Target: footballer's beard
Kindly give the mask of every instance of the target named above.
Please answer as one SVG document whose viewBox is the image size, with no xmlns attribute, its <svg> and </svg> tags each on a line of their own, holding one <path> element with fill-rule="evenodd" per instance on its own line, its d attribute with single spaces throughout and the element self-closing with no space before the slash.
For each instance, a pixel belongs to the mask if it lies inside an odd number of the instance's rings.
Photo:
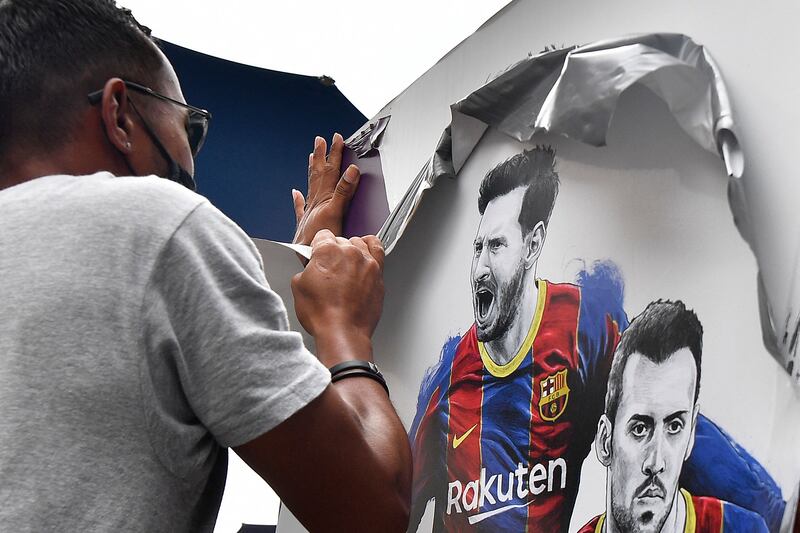
<svg viewBox="0 0 800 533">
<path fill-rule="evenodd" d="M 617 502 L 627 500 L 622 494 L 617 498 L 612 497 L 611 506 L 611 512 L 619 532 L 624 533 L 657 533 L 661 532 L 669 516 L 670 506 L 660 509 L 661 513 L 660 516 L 650 510 L 645 511 L 638 520 L 634 509 L 635 505 L 633 500 L 628 508 Z M 656 476 L 652 477 L 648 477 L 647 481 L 638 487 L 634 493 L 636 495 L 640 494 L 649 486 L 656 486 L 660 488 L 666 499 L 666 490 L 661 480 Z"/>
<path fill-rule="evenodd" d="M 524 265 L 520 261 L 520 265 L 508 283 L 489 293 L 492 297 L 490 302 L 483 301 L 487 296 L 478 297 L 477 293 L 488 286 L 484 284 L 476 284 L 473 300 L 477 337 L 480 342 L 489 342 L 500 338 L 507 333 L 516 318 L 521 300 L 523 283 L 525 271 Z M 496 318 L 487 323 L 478 319 L 481 312 L 481 306 L 488 306 L 487 314 L 496 313 Z"/>
</svg>

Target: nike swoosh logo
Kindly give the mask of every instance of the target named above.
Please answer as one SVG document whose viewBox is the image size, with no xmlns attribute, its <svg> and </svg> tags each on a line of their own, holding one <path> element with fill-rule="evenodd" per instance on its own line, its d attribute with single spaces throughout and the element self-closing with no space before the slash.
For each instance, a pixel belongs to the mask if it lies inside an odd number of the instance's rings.
<svg viewBox="0 0 800 533">
<path fill-rule="evenodd" d="M 454 435 L 453 442 L 453 449 L 456 449 L 470 434 L 477 426 L 479 424 L 475 424 L 460 437 Z"/>
<path fill-rule="evenodd" d="M 503 513 L 512 509 L 518 508 L 525 507 L 529 506 L 534 501 L 533 499 L 523 504 L 518 504 L 512 505 L 477 514 L 468 517 L 468 521 L 470 525 L 474 525 L 474 524 L 496 515 Z"/>
</svg>

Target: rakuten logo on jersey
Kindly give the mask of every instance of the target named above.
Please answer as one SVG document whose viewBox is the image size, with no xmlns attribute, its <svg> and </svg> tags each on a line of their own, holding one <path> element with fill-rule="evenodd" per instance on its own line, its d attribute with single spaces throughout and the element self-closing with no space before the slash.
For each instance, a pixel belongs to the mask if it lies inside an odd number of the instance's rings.
<svg viewBox="0 0 800 533">
<path fill-rule="evenodd" d="M 470 516 L 468 520 L 471 525 L 514 508 L 524 507 L 533 502 L 533 497 L 525 502 L 529 495 L 535 496 L 558 489 L 566 488 L 567 465 L 563 457 L 548 461 L 547 466 L 540 462 L 529 468 L 520 463 L 515 470 L 507 474 L 495 474 L 487 477 L 486 469 L 482 468 L 478 479 L 463 483 L 458 480 L 448 483 L 448 491 L 446 512 L 449 516 L 454 512 L 458 514 L 481 508 L 486 504 L 492 505 L 508 502 L 515 498 L 522 502 L 501 506 L 492 510 Z"/>
</svg>

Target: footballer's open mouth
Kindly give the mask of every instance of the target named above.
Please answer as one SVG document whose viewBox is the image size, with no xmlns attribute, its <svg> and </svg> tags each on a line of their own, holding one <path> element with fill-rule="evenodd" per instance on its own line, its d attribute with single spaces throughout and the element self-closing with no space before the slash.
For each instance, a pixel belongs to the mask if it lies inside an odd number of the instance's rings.
<svg viewBox="0 0 800 533">
<path fill-rule="evenodd" d="M 489 316 L 493 306 L 494 299 L 494 295 L 492 291 L 485 287 L 478 287 L 475 293 L 475 300 L 476 318 L 478 323 L 484 323 Z"/>
</svg>

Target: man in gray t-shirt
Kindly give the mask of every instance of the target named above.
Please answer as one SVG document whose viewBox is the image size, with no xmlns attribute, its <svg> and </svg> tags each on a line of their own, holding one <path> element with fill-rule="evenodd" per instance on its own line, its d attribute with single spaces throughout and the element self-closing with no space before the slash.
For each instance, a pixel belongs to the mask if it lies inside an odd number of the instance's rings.
<svg viewBox="0 0 800 533">
<path fill-rule="evenodd" d="M 292 282 L 298 318 L 316 341 L 316 356 L 307 351 L 299 334 L 290 331 L 284 305 L 267 284 L 259 255 L 246 234 L 202 197 L 192 192 L 193 159 L 207 128 L 207 113 L 186 105 L 172 67 L 135 20 L 108 0 L 3 0 L 0 9 L 0 349 L 0 531 L 211 531 L 224 487 L 229 446 L 269 483 L 309 530 L 404 531 L 407 520 L 411 457 L 405 432 L 385 392 L 382 377 L 372 365 L 371 337 L 381 312 L 383 251 L 377 238 L 337 239 L 346 205 L 357 187 L 358 171 L 352 166 L 339 178 L 343 138 L 335 135 L 330 151 L 320 137 L 309 160 L 309 195 L 294 195 L 298 224 L 297 242 L 313 245 L 312 260 Z"/>
</svg>

